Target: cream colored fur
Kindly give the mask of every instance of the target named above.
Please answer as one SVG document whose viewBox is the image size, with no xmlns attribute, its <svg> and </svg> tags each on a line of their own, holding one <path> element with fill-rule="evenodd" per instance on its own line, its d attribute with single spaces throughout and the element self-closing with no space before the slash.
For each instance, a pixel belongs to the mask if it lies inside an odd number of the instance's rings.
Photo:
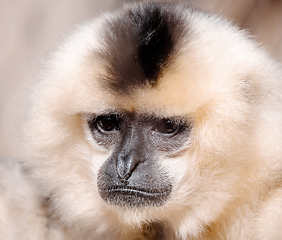
<svg viewBox="0 0 282 240">
<path fill-rule="evenodd" d="M 19 166 L 2 167 L 0 178 L 0 240 L 37 239 L 43 240 L 80 239 L 140 239 L 144 237 L 140 229 L 143 224 L 157 221 L 165 223 L 172 239 L 261 240 L 278 240 L 282 238 L 282 67 L 267 54 L 244 33 L 224 20 L 195 11 L 187 10 L 187 20 L 193 33 L 183 48 L 165 71 L 156 88 L 147 87 L 136 90 L 135 95 L 120 97 L 101 88 L 99 76 L 104 72 L 103 63 L 92 55 L 94 50 L 105 47 L 99 36 L 105 20 L 110 19 L 112 15 L 106 15 L 82 26 L 73 34 L 51 58 L 48 69 L 42 76 L 42 80 L 35 89 L 31 100 L 32 106 L 24 127 L 23 148 L 21 158 L 25 172 L 21 171 Z M 99 168 L 111 153 L 94 142 L 86 123 L 86 117 L 92 113 L 102 113 L 108 108 L 148 113 L 154 113 L 160 116 L 185 116 L 193 121 L 193 127 L 189 140 L 181 150 L 181 155 L 177 158 L 169 158 L 164 154 L 159 162 L 173 180 L 173 190 L 167 202 L 161 207 L 145 207 L 136 210 L 107 205 L 99 196 L 96 182 Z"/>
</svg>

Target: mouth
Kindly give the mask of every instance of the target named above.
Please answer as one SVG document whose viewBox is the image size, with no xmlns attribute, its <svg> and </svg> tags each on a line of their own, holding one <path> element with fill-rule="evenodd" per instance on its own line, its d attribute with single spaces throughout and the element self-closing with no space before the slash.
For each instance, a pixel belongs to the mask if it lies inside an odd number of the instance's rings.
<svg viewBox="0 0 282 240">
<path fill-rule="evenodd" d="M 100 190 L 99 193 L 103 200 L 107 202 L 109 204 L 117 205 L 125 207 L 135 207 L 154 206 L 156 207 L 164 204 L 167 198 L 171 191 L 156 189 L 144 189 L 132 187 L 125 186 L 118 187 L 114 186 L 116 187 L 111 187 L 103 189 Z"/>
</svg>

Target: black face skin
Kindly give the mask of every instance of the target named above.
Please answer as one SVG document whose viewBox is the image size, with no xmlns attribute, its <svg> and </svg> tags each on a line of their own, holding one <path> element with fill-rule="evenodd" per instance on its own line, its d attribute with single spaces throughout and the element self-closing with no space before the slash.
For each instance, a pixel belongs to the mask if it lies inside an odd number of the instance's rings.
<svg viewBox="0 0 282 240">
<path fill-rule="evenodd" d="M 190 131 L 189 124 L 183 121 L 179 118 L 157 118 L 152 116 L 151 117 L 129 113 L 122 114 L 111 113 L 103 115 L 97 116 L 87 122 L 97 143 L 106 148 L 110 149 L 114 149 L 112 156 L 101 166 L 98 176 L 98 187 L 100 195 L 107 203 L 112 204 L 129 207 L 148 206 L 160 206 L 165 203 L 172 189 L 171 181 L 164 171 L 160 167 L 157 162 L 157 156 L 161 153 L 167 153 L 178 150 L 185 142 Z"/>
</svg>

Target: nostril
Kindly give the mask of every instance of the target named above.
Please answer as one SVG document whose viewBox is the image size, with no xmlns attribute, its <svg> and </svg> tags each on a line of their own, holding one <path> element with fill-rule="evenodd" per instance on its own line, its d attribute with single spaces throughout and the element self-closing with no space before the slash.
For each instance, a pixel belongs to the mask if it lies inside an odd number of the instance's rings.
<svg viewBox="0 0 282 240">
<path fill-rule="evenodd" d="M 116 159 L 116 172 L 118 177 L 123 184 L 128 184 L 127 180 L 130 178 L 134 170 L 135 170 L 139 163 L 140 162 L 138 157 L 135 151 L 133 151 L 127 154 L 119 154 Z"/>
</svg>

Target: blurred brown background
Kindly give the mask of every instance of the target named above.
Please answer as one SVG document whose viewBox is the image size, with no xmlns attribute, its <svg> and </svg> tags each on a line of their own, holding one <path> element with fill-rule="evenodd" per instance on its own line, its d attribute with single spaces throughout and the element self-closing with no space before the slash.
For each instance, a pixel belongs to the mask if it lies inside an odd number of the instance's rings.
<svg viewBox="0 0 282 240">
<path fill-rule="evenodd" d="M 24 99 L 28 92 L 28 86 L 36 80 L 36 69 L 44 57 L 56 46 L 75 24 L 78 24 L 95 16 L 102 12 L 114 10 L 121 6 L 126 2 L 134 2 L 129 0 L 35 0 L 0 0 L 0 111 L 0 158 L 14 156 L 17 150 L 17 140 L 18 126 L 22 120 L 22 116 L 24 112 Z M 193 6 L 197 6 L 225 16 L 241 27 L 249 30 L 255 38 L 267 48 L 275 58 L 282 60 L 282 0 L 185 0 Z"/>
</svg>

